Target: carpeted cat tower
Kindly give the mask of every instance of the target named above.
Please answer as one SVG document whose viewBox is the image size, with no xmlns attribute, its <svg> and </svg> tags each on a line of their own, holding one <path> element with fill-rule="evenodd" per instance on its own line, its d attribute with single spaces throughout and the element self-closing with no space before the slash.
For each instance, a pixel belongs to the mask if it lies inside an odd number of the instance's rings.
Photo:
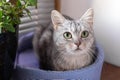
<svg viewBox="0 0 120 80">
<path fill-rule="evenodd" d="M 97 58 L 94 63 L 87 67 L 83 68 L 79 70 L 63 71 L 48 71 L 42 70 L 37 67 L 39 67 L 38 62 L 34 53 L 32 46 L 32 41 L 33 35 L 34 33 L 32 32 L 30 33 L 29 33 L 21 37 L 19 41 L 20 43 L 18 49 L 17 55 L 16 57 L 15 68 L 13 74 L 12 80 L 39 80 L 44 79 L 42 80 L 48 79 L 46 80 L 61 79 L 68 80 L 72 79 L 79 80 L 100 80 L 101 78 L 101 72 L 104 60 L 104 53 L 102 48 L 97 44 L 96 43 L 97 50 L 98 48 L 98 53 Z"/>
</svg>

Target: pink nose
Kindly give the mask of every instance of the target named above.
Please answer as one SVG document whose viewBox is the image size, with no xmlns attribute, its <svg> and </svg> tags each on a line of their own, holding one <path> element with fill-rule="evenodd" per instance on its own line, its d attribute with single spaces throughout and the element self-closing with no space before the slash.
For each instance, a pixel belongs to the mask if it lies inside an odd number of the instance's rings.
<svg viewBox="0 0 120 80">
<path fill-rule="evenodd" d="M 81 43 L 80 41 L 78 42 L 77 42 L 74 44 L 78 46 L 76 47 L 79 47 Z"/>
</svg>

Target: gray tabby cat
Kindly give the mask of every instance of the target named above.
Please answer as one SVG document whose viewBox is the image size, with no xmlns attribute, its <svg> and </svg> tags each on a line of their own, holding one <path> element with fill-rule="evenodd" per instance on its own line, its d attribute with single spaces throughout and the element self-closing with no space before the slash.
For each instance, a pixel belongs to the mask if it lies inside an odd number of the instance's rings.
<svg viewBox="0 0 120 80">
<path fill-rule="evenodd" d="M 72 18 L 64 16 L 61 15 L 58 11 L 54 10 L 51 12 L 51 16 L 52 22 L 49 26 L 50 27 L 46 27 L 40 26 L 42 27 L 37 28 L 33 39 L 33 46 L 36 53 L 39 59 L 40 63 L 40 68 L 46 70 L 53 70 L 62 71 L 78 69 L 82 68 L 91 64 L 95 59 L 96 52 L 95 51 L 95 41 L 93 27 L 93 9 L 88 9 L 86 13 L 78 20 L 73 20 Z"/>
</svg>

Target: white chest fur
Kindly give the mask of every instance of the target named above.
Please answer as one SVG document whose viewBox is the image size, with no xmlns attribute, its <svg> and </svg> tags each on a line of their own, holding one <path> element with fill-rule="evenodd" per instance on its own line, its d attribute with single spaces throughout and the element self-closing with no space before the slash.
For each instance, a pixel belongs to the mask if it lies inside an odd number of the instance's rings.
<svg viewBox="0 0 120 80">
<path fill-rule="evenodd" d="M 92 59 L 89 54 L 73 55 L 74 54 L 70 55 L 65 55 L 61 57 L 55 61 L 54 60 L 54 65 L 56 65 L 56 68 L 55 66 L 56 70 L 72 70 L 81 68 L 90 64 Z"/>
</svg>

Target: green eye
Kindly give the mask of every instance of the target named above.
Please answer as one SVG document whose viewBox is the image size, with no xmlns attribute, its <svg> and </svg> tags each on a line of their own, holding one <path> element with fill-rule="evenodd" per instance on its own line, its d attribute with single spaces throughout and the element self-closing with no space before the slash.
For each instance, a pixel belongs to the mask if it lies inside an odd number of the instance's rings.
<svg viewBox="0 0 120 80">
<path fill-rule="evenodd" d="M 87 31 L 83 31 L 81 35 L 82 38 L 85 38 L 89 36 L 89 32 Z"/>
<path fill-rule="evenodd" d="M 71 33 L 69 32 L 65 32 L 63 35 L 65 39 L 71 39 L 72 37 Z"/>
</svg>

